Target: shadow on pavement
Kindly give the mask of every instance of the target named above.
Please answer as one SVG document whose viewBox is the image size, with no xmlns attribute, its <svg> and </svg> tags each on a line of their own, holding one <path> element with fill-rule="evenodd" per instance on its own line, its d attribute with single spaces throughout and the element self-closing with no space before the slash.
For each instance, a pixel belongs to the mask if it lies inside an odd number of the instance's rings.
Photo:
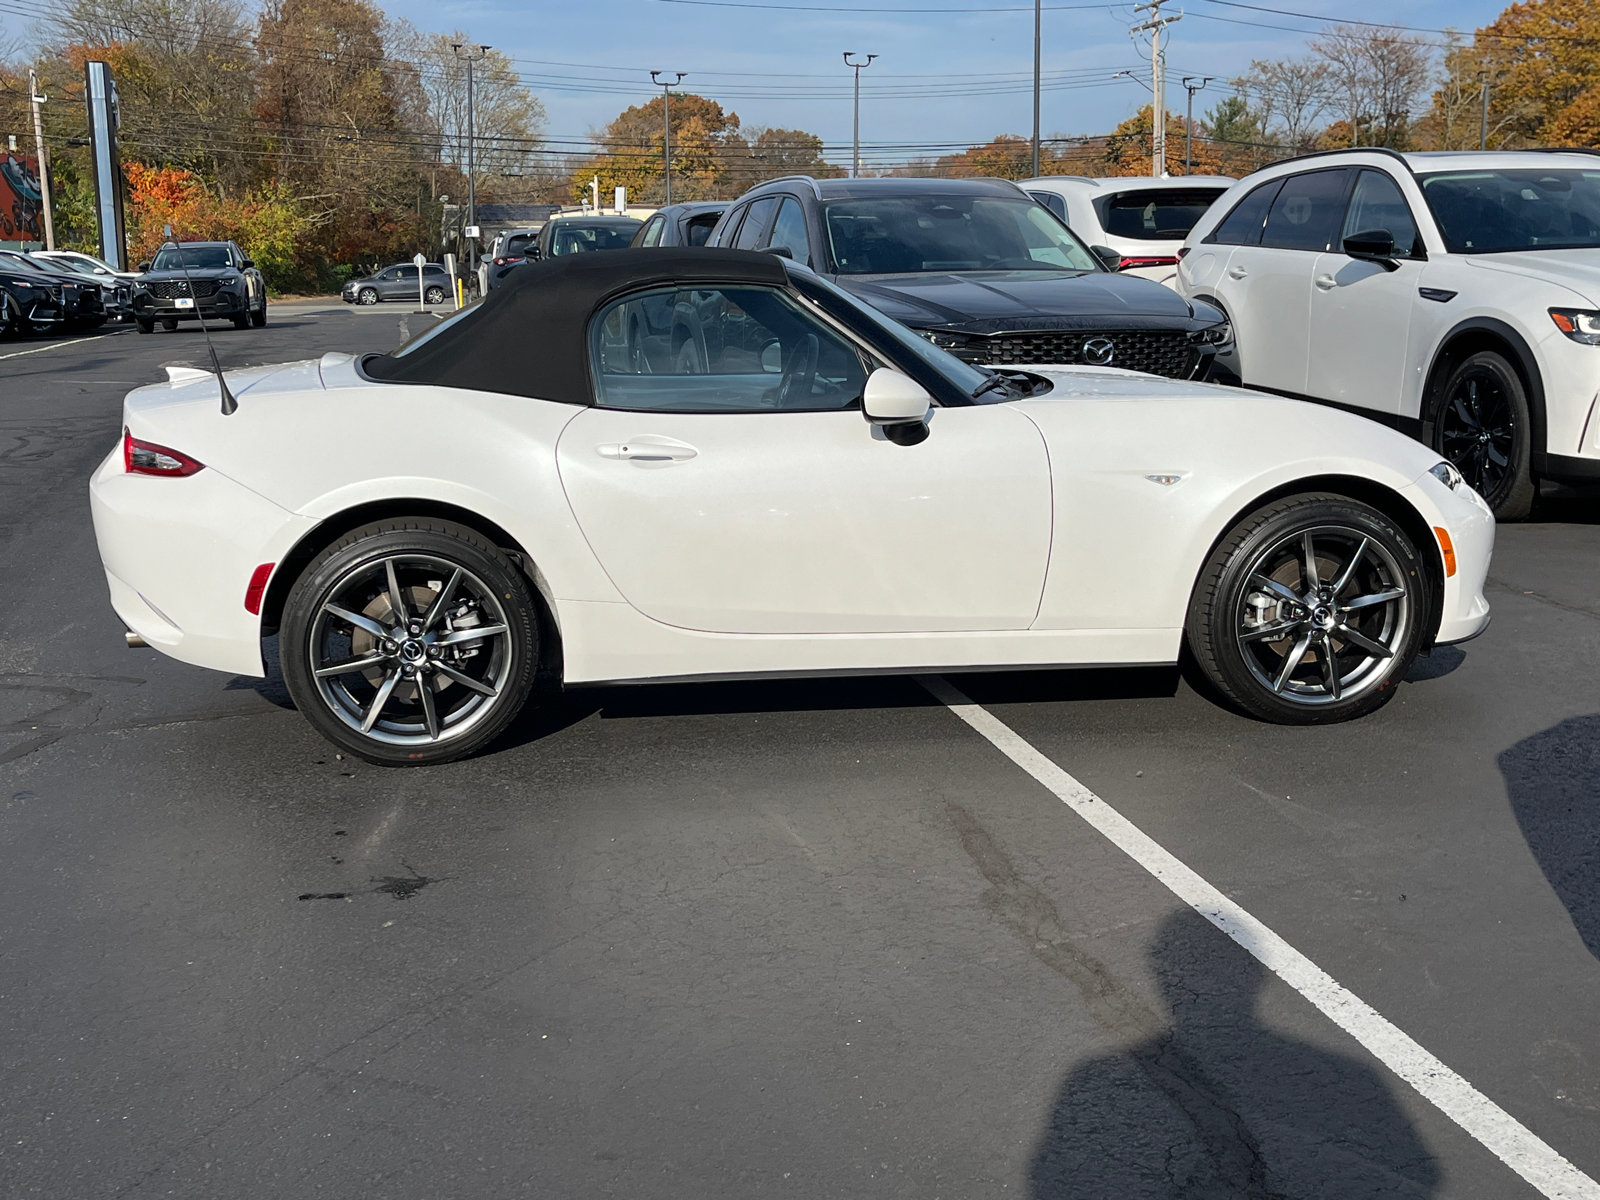
<svg viewBox="0 0 1600 1200">
<path fill-rule="evenodd" d="M 1255 1008 L 1268 974 L 1262 965 L 1197 914 L 1186 910 L 1164 920 L 1149 950 L 1151 961 L 1171 1017 L 1170 1026 L 1118 990 L 1114 979 L 1082 991 L 1094 1017 L 1125 1046 L 1121 1052 L 1086 1063 L 1065 1078 L 1031 1165 L 1030 1180 L 1033 1200 L 1094 1200 L 1150 1197 L 1360 1200 L 1369 1197 L 1428 1197 L 1440 1182 L 1440 1170 L 1373 1064 L 1297 1041 L 1262 1023 Z"/>
<path fill-rule="evenodd" d="M 1510 801 L 1528 846 L 1558 898 L 1564 904 L 1582 940 L 1593 955 L 1600 959 L 1600 713 L 1569 719 L 1516 743 L 1497 758 Z"/>
</svg>

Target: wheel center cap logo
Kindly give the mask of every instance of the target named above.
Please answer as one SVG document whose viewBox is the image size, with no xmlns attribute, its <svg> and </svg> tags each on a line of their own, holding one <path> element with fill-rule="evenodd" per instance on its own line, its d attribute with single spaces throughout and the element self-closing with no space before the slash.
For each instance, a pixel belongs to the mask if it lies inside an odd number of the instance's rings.
<svg viewBox="0 0 1600 1200">
<path fill-rule="evenodd" d="M 420 640 L 408 639 L 401 644 L 401 658 L 410 663 L 416 663 L 421 661 L 425 654 L 425 646 Z"/>
<path fill-rule="evenodd" d="M 1110 339 L 1101 337 L 1088 340 L 1083 344 L 1082 351 L 1085 361 L 1094 365 L 1108 365 L 1113 361 L 1115 354 L 1115 345 Z"/>
<path fill-rule="evenodd" d="M 1325 630 L 1331 629 L 1336 623 L 1335 616 L 1332 610 L 1325 606 L 1318 606 L 1313 610 L 1312 617 L 1314 623 Z"/>
</svg>

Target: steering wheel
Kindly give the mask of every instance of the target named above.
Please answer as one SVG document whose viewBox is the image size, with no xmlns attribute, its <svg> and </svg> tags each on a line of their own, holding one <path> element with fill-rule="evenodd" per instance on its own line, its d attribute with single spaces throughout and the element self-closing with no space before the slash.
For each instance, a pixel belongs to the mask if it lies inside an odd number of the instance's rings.
<svg viewBox="0 0 1600 1200">
<path fill-rule="evenodd" d="M 791 397 L 808 399 L 813 391 L 820 352 L 820 343 L 816 334 L 807 334 L 804 339 L 796 344 L 790 353 L 777 394 L 777 408 L 789 408 Z"/>
</svg>

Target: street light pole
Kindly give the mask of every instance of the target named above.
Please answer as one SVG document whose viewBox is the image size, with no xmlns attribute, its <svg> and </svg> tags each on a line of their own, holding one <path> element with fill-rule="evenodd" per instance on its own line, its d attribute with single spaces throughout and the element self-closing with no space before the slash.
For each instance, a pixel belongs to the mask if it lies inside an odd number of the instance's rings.
<svg viewBox="0 0 1600 1200">
<path fill-rule="evenodd" d="M 29 95 L 36 142 L 36 153 L 41 191 L 42 213 L 47 250 L 55 251 L 51 200 L 49 188 L 47 151 L 43 136 L 40 106 L 49 98 L 39 93 L 36 71 L 29 70 Z"/>
<path fill-rule="evenodd" d="M 452 44 L 452 50 L 459 58 L 464 57 L 467 71 L 467 161 L 468 204 L 467 227 L 477 228 L 475 205 L 475 162 L 474 61 L 482 58 L 491 47 L 486 45 Z M 475 272 L 477 259 L 477 238 L 468 239 L 468 253 L 469 265 Z"/>
<path fill-rule="evenodd" d="M 1486 151 L 1487 147 L 1488 121 L 1489 113 L 1491 71 L 1480 72 L 1479 77 L 1482 82 L 1482 112 L 1480 134 L 1480 149 Z"/>
<path fill-rule="evenodd" d="M 664 112 L 664 139 L 663 143 L 665 186 L 665 205 L 671 205 L 670 128 L 670 89 L 679 85 L 686 76 L 683 72 L 672 72 L 675 77 L 671 82 L 664 82 L 657 76 L 663 76 L 667 72 L 652 70 L 650 74 L 654 85 L 663 88 Z M 598 198 L 595 204 L 598 210 Z"/>
<path fill-rule="evenodd" d="M 1192 174 L 1192 137 L 1193 129 L 1192 110 L 1194 94 L 1205 87 L 1215 77 L 1183 77 L 1182 84 L 1188 93 L 1187 100 L 1185 134 L 1186 132 L 1185 176 Z M 1198 78 L 1198 82 L 1191 82 Z"/>
<path fill-rule="evenodd" d="M 866 62 L 857 63 L 850 61 L 856 52 L 844 52 L 843 57 L 846 64 L 854 69 L 854 104 L 852 178 L 860 176 L 860 133 L 859 119 L 860 97 L 860 69 L 870 65 L 878 55 L 869 53 L 865 55 Z"/>
<path fill-rule="evenodd" d="M 1042 0 L 1035 0 L 1034 46 L 1033 69 L 1033 126 L 1032 149 L 1032 177 L 1039 178 L 1041 169 L 1041 105 L 1040 101 L 1041 79 L 1041 10 Z"/>
</svg>

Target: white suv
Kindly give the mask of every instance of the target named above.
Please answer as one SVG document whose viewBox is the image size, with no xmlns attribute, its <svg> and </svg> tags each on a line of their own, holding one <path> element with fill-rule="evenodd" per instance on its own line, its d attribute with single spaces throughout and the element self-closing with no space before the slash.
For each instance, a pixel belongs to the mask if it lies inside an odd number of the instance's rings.
<svg viewBox="0 0 1600 1200">
<path fill-rule="evenodd" d="M 1194 176 L 1177 178 L 1048 176 L 1022 181 L 1019 186 L 1052 211 L 1090 246 L 1107 246 L 1122 256 L 1120 272 L 1154 280 L 1174 288 L 1178 249 L 1198 220 L 1236 182 L 1229 176 Z"/>
<path fill-rule="evenodd" d="M 1246 386 L 1353 408 L 1427 442 L 1457 466 L 1502 519 L 1527 516 L 1540 481 L 1600 485 L 1600 422 L 1595 412 L 1600 385 L 1600 154 L 1578 151 L 1396 153 L 1380 150 L 1349 150 L 1307 156 L 1265 168 L 1241 181 L 1196 224 L 1180 253 L 1178 290 L 1224 308 L 1232 321 L 1237 347 L 1219 366 L 1235 371 Z"/>
</svg>

